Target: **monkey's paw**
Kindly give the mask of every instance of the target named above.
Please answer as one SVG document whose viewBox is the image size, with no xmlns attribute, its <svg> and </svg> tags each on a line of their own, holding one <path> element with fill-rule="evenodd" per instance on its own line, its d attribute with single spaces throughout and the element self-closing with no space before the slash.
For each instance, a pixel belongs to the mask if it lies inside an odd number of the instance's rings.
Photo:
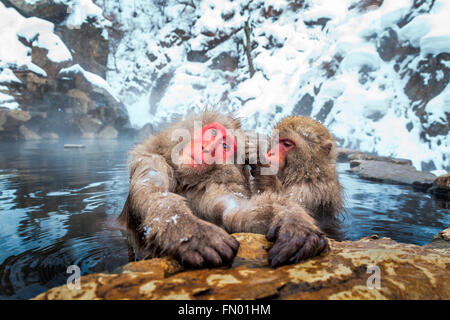
<svg viewBox="0 0 450 320">
<path fill-rule="evenodd" d="M 269 252 L 268 259 L 272 267 L 276 267 L 287 264 L 296 263 L 316 256 L 329 250 L 329 246 L 327 237 L 322 232 L 316 228 L 307 226 L 291 221 L 286 221 L 280 220 L 271 225 L 267 234 L 266 238 L 270 241 L 276 242 Z"/>
<path fill-rule="evenodd" d="M 175 251 L 174 256 L 183 266 L 195 268 L 210 267 L 217 267 L 230 264 L 233 260 L 239 248 L 239 242 L 220 227 L 207 223 L 199 223 L 194 234 L 184 239 L 185 241 L 181 243 Z"/>
</svg>

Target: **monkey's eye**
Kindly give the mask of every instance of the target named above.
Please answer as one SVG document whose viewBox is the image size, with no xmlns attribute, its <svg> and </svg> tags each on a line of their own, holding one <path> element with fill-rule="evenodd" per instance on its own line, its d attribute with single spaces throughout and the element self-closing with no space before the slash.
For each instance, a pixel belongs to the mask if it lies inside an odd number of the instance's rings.
<svg viewBox="0 0 450 320">
<path fill-rule="evenodd" d="M 225 143 L 223 143 L 223 147 L 225 151 L 228 151 L 229 148 L 227 144 Z"/>
<path fill-rule="evenodd" d="M 289 142 L 291 141 L 285 140 L 283 142 L 282 140 L 282 144 L 286 147 L 290 147 L 293 146 L 293 143 Z"/>
</svg>

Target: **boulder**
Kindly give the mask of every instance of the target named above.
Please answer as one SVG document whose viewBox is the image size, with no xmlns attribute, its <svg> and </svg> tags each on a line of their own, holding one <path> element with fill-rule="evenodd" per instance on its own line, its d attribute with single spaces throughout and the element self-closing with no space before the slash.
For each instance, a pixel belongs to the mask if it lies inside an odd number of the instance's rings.
<svg viewBox="0 0 450 320">
<path fill-rule="evenodd" d="M 438 198 L 444 200 L 449 200 L 450 202 L 450 174 L 444 174 L 446 175 L 442 175 L 435 179 L 431 188 L 430 191 L 433 194 Z"/>
<path fill-rule="evenodd" d="M 48 77 L 52 78 L 52 79 L 56 78 L 60 70 L 69 66 L 72 64 L 71 58 L 67 57 L 67 60 L 59 61 L 54 61 L 49 57 L 48 53 L 49 53 L 48 49 L 36 46 L 32 46 L 32 62 L 43 69 L 47 73 Z"/>
<path fill-rule="evenodd" d="M 69 98 L 69 104 L 76 114 L 86 114 L 88 111 L 96 109 L 94 104 L 91 100 L 86 93 L 78 89 L 71 89 L 66 93 Z"/>
<path fill-rule="evenodd" d="M 170 258 L 153 259 L 130 263 L 110 273 L 100 273 L 83 276 L 80 280 L 81 288 L 71 290 L 66 285 L 54 288 L 37 296 L 36 300 L 73 299 L 264 299 L 272 298 L 283 299 L 445 299 L 450 299 L 450 252 L 440 249 L 425 248 L 415 245 L 397 243 L 389 238 L 367 237 L 357 241 L 330 241 L 331 250 L 325 254 L 303 262 L 272 269 L 267 262 L 267 252 L 272 245 L 263 235 L 251 234 L 233 234 L 241 244 L 238 254 L 231 267 L 195 270 L 186 270 Z M 374 279 L 378 274 L 380 282 L 379 287 Z"/>
<path fill-rule="evenodd" d="M 364 154 L 364 153 L 358 150 L 346 148 L 336 148 L 337 156 L 337 161 L 340 162 L 347 162 L 351 159 L 349 157 L 354 154 Z"/>
<path fill-rule="evenodd" d="M 4 108 L 0 108 L 0 132 L 4 132 L 7 131 L 11 132 L 16 130 L 22 125 L 31 119 L 31 116 L 29 112 L 18 110 L 12 110 Z"/>
<path fill-rule="evenodd" d="M 96 21 L 90 21 L 90 23 L 84 23 L 80 26 L 76 28 L 69 28 L 62 26 L 57 26 L 55 32 L 64 42 L 71 49 L 74 61 L 74 64 L 79 64 L 86 70 L 99 75 L 104 78 L 106 77 L 106 69 L 109 52 L 109 43 L 107 37 L 105 37 L 105 29 L 97 24 Z M 92 15 L 91 19 L 96 19 L 98 18 Z"/>
<path fill-rule="evenodd" d="M 79 119 L 79 127 L 82 134 L 82 138 L 86 138 L 90 139 L 94 138 L 97 132 L 99 131 L 103 124 L 99 119 L 95 118 L 90 115 L 86 115 Z"/>
<path fill-rule="evenodd" d="M 414 166 L 383 161 L 365 160 L 354 160 L 350 162 L 351 171 L 357 172 L 359 177 L 363 179 L 388 183 L 397 184 L 412 185 L 416 182 L 423 184 L 432 184 L 437 177 L 431 173 L 416 170 Z"/>
<path fill-rule="evenodd" d="M 214 69 L 218 69 L 223 71 L 227 71 L 231 72 L 235 71 L 238 66 L 238 57 L 237 57 L 231 52 L 222 52 L 217 56 L 213 58 L 211 63 L 208 68 Z"/>
<path fill-rule="evenodd" d="M 368 160 L 381 161 L 388 162 L 401 165 L 407 165 L 412 166 L 412 161 L 408 159 L 394 158 L 382 156 L 373 155 L 369 155 L 364 153 L 357 152 L 355 153 L 350 153 L 348 156 L 348 160 Z"/>
<path fill-rule="evenodd" d="M 31 1 L 23 0 L 5 0 L 1 2 L 3 2 L 6 6 L 10 6 L 14 8 L 25 17 L 29 17 L 34 16 L 44 19 L 48 20 L 54 23 L 62 23 L 68 14 L 68 8 L 67 1 L 57 0 L 35 0 Z"/>
<path fill-rule="evenodd" d="M 434 237 L 430 243 L 423 247 L 437 249 L 441 250 L 445 252 L 450 252 L 450 227 L 448 227 L 448 228 L 440 232 L 436 235 Z"/>
</svg>

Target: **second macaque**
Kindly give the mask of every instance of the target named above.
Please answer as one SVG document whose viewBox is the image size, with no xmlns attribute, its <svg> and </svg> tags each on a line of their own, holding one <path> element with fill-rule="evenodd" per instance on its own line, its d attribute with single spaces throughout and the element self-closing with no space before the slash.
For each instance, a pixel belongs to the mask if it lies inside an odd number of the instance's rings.
<svg viewBox="0 0 450 320">
<path fill-rule="evenodd" d="M 256 192 L 270 191 L 275 192 L 280 192 L 286 196 L 286 201 L 300 203 L 317 222 L 321 229 L 331 237 L 340 238 L 338 215 L 343 209 L 342 190 L 336 170 L 336 150 L 334 138 L 322 124 L 308 117 L 292 116 L 282 120 L 274 128 L 279 138 L 278 142 L 274 143 L 267 155 L 267 167 L 277 168 L 276 173 L 267 175 L 260 174 L 263 166 L 256 166 L 252 172 L 255 176 L 254 185 Z"/>
</svg>

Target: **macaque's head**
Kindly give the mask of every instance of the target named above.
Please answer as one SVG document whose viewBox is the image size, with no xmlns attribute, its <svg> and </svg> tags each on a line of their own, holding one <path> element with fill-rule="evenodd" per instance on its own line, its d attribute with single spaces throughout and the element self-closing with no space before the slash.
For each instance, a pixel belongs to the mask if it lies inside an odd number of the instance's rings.
<svg viewBox="0 0 450 320">
<path fill-rule="evenodd" d="M 221 118 L 209 118 L 205 116 L 201 121 L 197 120 L 193 126 L 185 127 L 190 132 L 190 140 L 186 139 L 181 155 L 181 165 L 178 167 L 183 170 L 184 174 L 190 174 L 203 173 L 212 169 L 217 165 L 234 163 L 237 147 L 237 141 L 235 137 L 235 131 L 234 122 L 229 120 L 227 117 Z"/>
<path fill-rule="evenodd" d="M 314 174 L 314 172 L 320 173 L 321 168 L 327 165 L 335 156 L 334 146 L 335 144 L 334 139 L 325 127 L 317 121 L 307 117 L 297 116 L 293 116 L 284 119 L 277 124 L 274 129 L 278 131 L 279 139 L 279 143 L 274 145 L 267 155 L 267 159 L 271 165 L 278 165 L 280 172 L 286 171 L 294 172 L 295 170 L 304 174 Z"/>
</svg>

